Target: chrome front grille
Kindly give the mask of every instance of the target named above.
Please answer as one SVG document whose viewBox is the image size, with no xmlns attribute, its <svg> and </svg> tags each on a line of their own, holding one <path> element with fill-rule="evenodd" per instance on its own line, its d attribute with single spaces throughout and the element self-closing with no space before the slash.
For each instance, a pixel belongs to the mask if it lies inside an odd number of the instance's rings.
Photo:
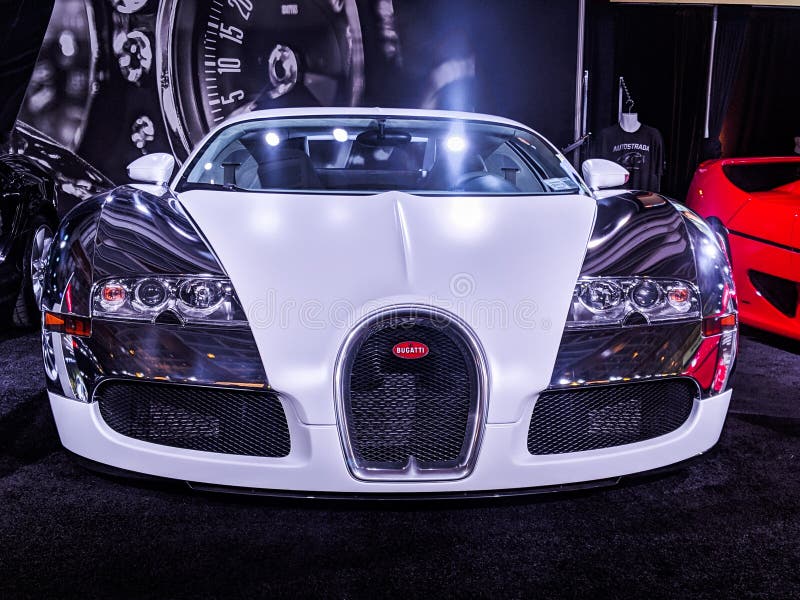
<svg viewBox="0 0 800 600">
<path fill-rule="evenodd" d="M 480 353 L 472 337 L 463 326 L 441 313 L 415 308 L 407 308 L 378 316 L 361 325 L 348 340 L 338 369 L 340 427 L 349 465 L 356 476 L 363 479 L 397 480 L 412 479 L 453 479 L 465 476 L 471 468 L 482 427 L 484 411 L 485 373 Z M 416 342 L 430 349 L 425 356 L 411 359 L 398 356 L 392 349 L 406 342 Z"/>
</svg>

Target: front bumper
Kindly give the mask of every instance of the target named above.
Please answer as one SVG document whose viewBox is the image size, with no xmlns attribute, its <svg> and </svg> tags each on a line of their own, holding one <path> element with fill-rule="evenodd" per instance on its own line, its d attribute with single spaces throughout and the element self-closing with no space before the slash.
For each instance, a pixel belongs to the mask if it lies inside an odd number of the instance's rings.
<svg viewBox="0 0 800 600">
<path fill-rule="evenodd" d="M 726 416 L 732 392 L 728 390 L 716 396 L 695 401 L 689 419 L 677 430 L 657 438 L 617 447 L 555 455 L 533 456 L 527 451 L 527 437 L 533 405 L 514 423 L 486 423 L 474 470 L 466 478 L 448 481 L 362 481 L 354 478 L 348 469 L 337 425 L 310 425 L 303 423 L 288 404 L 284 403 L 292 440 L 292 450 L 286 458 L 265 458 L 228 455 L 173 448 L 128 438 L 110 429 L 102 420 L 97 403 L 82 403 L 51 392 L 49 396 L 62 444 L 70 451 L 84 458 L 116 468 L 164 478 L 239 488 L 369 495 L 437 493 L 442 494 L 480 491 L 548 487 L 603 480 L 656 469 L 694 457 L 708 450 L 718 441 Z"/>
</svg>

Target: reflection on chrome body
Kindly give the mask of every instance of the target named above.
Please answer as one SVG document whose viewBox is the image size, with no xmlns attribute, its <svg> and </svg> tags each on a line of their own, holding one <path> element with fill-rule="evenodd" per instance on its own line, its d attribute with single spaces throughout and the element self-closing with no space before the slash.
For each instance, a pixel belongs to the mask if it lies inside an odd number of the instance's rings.
<svg viewBox="0 0 800 600">
<path fill-rule="evenodd" d="M 63 393 L 65 382 L 78 400 L 91 398 L 94 390 L 100 382 L 106 379 L 131 379 L 250 389 L 264 389 L 268 387 L 267 378 L 251 332 L 246 328 L 200 327 L 186 327 L 124 322 L 95 319 L 92 325 L 92 337 L 86 338 L 55 334 L 50 335 L 63 338 L 64 356 L 68 365 L 75 365 L 75 371 L 68 367 L 68 380 L 47 381 L 50 392 Z M 76 392 L 82 385 L 86 393 Z"/>
<path fill-rule="evenodd" d="M 685 323 L 593 330 L 569 330 L 564 333 L 561 350 L 557 358 L 549 388 L 557 388 L 608 383 L 680 375 L 685 372 L 701 341 L 701 329 L 699 321 Z"/>
<path fill-rule="evenodd" d="M 92 284 L 101 278 L 145 274 L 168 274 L 185 273 L 224 276 L 222 268 L 185 213 L 179 202 L 164 189 L 164 195 L 159 197 L 133 187 L 126 186 L 115 190 L 113 197 L 96 197 L 82 204 L 66 217 L 54 239 L 49 258 L 48 274 L 45 279 L 44 308 L 60 307 L 67 284 L 72 283 L 71 306 L 60 308 L 64 311 L 89 317 Z"/>
<path fill-rule="evenodd" d="M 704 220 L 685 208 L 679 207 L 685 221 L 689 237 L 694 250 L 693 254 L 697 265 L 697 282 L 702 294 L 703 314 L 708 315 L 717 315 L 736 311 L 737 307 L 731 268 L 725 253 L 720 247 L 714 234 Z"/>
<path fill-rule="evenodd" d="M 632 192 L 598 201 L 598 214 L 581 273 L 581 277 L 641 276 L 657 278 L 677 278 L 695 282 L 700 293 L 702 317 L 736 311 L 730 272 L 724 256 L 704 222 L 682 206 L 656 194 L 644 192 Z M 565 330 L 549 388 L 600 385 L 616 382 L 682 375 L 690 371 L 703 339 L 700 319 L 695 317 L 685 321 L 655 325 L 577 330 Z M 703 389 L 702 396 L 708 396 L 711 390 Z"/>
<path fill-rule="evenodd" d="M 644 192 L 632 192 L 598 200 L 598 210 L 593 232 L 587 247 L 587 251 L 581 275 L 586 277 L 637 276 L 673 278 L 694 281 L 695 271 L 691 245 L 687 237 L 683 220 L 672 203 L 660 195 Z"/>
<path fill-rule="evenodd" d="M 158 197 L 134 187 L 126 186 L 115 191 L 113 199 L 104 205 L 97 236 L 97 249 L 94 264 L 96 280 L 105 277 L 120 277 L 144 274 L 200 274 L 225 276 L 215 257 L 197 231 L 178 201 L 164 187 L 164 196 Z"/>
<path fill-rule="evenodd" d="M 98 279 L 139 274 L 168 274 L 183 273 L 224 276 L 224 271 L 176 199 L 164 189 L 164 196 L 158 196 L 127 185 L 116 190 L 113 197 L 96 197 L 82 204 L 69 214 L 60 227 L 50 253 L 45 284 L 44 308 L 58 312 L 91 317 L 92 286 Z M 51 333 L 44 333 L 44 356 L 60 358 L 63 369 L 46 369 L 51 375 L 48 385 L 50 391 L 88 402 L 97 384 L 108 378 L 130 378 L 233 387 L 264 388 L 268 386 L 266 375 L 250 329 L 246 327 L 187 326 L 130 322 L 95 318 L 92 322 L 92 336 L 87 338 Z"/>
<path fill-rule="evenodd" d="M 48 258 L 48 265 L 45 273 L 42 303 L 43 308 L 83 316 L 90 316 L 90 302 L 93 279 L 92 265 L 95 253 L 95 240 L 97 232 L 97 217 L 100 213 L 104 201 L 102 197 L 96 197 L 80 204 L 64 218 L 51 243 Z M 62 306 L 64 293 L 69 283 L 72 291 L 70 306 Z"/>
</svg>

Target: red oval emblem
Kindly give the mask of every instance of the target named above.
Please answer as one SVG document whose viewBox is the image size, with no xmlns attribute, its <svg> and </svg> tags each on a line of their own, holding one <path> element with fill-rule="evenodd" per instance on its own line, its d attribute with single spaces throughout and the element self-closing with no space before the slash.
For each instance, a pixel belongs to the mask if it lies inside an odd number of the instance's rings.
<svg viewBox="0 0 800 600">
<path fill-rule="evenodd" d="M 396 357 L 404 359 L 417 359 L 425 357 L 429 354 L 429 347 L 423 343 L 414 341 L 405 341 L 395 345 L 392 350 L 393 353 Z"/>
</svg>

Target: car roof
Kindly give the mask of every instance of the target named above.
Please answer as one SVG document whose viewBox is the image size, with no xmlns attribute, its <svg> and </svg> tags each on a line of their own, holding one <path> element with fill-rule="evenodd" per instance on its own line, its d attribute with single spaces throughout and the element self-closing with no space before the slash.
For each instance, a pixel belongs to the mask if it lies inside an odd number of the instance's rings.
<svg viewBox="0 0 800 600">
<path fill-rule="evenodd" d="M 441 110 L 372 107 L 295 107 L 289 108 L 259 110 L 250 112 L 227 120 L 218 127 L 227 126 L 233 123 L 266 118 L 274 118 L 309 117 L 318 116 L 322 117 L 349 116 L 378 117 L 422 117 L 469 121 L 475 121 L 495 123 L 531 131 L 530 127 L 510 119 L 493 115 L 472 112 Z"/>
</svg>

